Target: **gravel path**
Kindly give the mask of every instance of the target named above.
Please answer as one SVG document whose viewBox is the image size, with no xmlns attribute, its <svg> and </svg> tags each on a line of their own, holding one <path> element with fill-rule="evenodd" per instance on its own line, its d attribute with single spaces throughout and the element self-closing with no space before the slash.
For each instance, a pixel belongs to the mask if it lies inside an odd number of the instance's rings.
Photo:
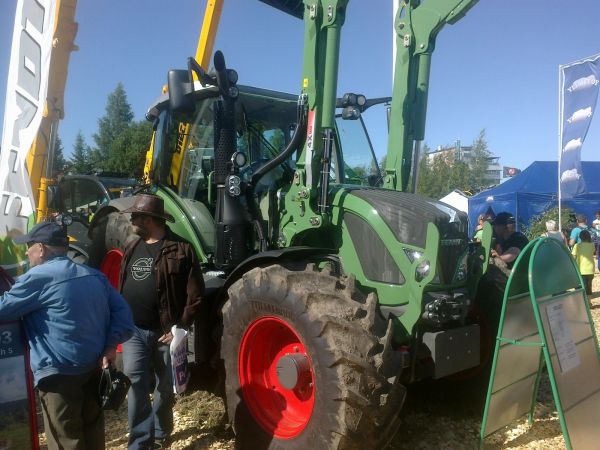
<svg viewBox="0 0 600 450">
<path fill-rule="evenodd" d="M 409 397 L 403 411 L 403 423 L 389 448 L 393 450 L 429 450 L 433 449 L 450 450 L 474 449 L 478 448 L 481 413 L 466 401 L 448 397 L 448 390 L 435 383 L 421 383 L 410 388 Z M 233 433 L 227 424 L 223 402 L 219 398 L 202 391 L 196 391 L 179 398 L 175 410 L 175 427 L 171 449 L 234 449 Z M 529 426 L 525 417 L 512 426 L 498 432 L 486 440 L 486 449 L 559 449 L 565 447 L 547 379 L 541 385 L 533 426 Z M 126 405 L 118 411 L 106 413 L 107 449 L 126 449 L 127 430 Z M 592 299 L 592 313 L 596 328 L 600 330 L 600 274 L 594 278 L 594 295 Z"/>
</svg>

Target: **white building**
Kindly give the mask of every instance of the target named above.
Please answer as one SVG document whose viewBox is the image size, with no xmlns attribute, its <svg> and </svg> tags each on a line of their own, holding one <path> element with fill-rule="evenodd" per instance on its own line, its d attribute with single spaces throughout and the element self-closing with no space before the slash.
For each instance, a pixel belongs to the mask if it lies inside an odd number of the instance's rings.
<svg viewBox="0 0 600 450">
<path fill-rule="evenodd" d="M 453 147 L 444 147 L 440 146 L 434 151 L 427 154 L 428 159 L 431 163 L 435 157 L 445 155 L 452 155 L 456 161 L 463 161 L 470 165 L 472 154 L 472 146 L 462 146 L 458 139 Z M 489 187 L 500 184 L 503 174 L 503 168 L 499 161 L 500 157 L 490 154 L 488 161 L 488 167 L 486 180 Z"/>
</svg>

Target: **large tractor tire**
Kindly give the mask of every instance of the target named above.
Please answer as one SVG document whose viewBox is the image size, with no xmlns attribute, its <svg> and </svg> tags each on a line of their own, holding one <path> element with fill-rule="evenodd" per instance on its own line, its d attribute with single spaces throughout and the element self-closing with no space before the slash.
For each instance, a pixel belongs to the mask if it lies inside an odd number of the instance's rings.
<svg viewBox="0 0 600 450">
<path fill-rule="evenodd" d="M 124 250 L 126 246 L 133 240 L 139 238 L 134 232 L 128 217 L 116 211 L 108 214 L 99 221 L 91 232 L 91 236 L 92 241 L 90 249 L 89 262 L 91 266 L 97 268 L 107 276 L 112 285 L 116 287 L 118 283 L 119 272 Z"/>
<path fill-rule="evenodd" d="M 392 323 L 378 314 L 376 294 L 366 297 L 355 288 L 353 278 L 338 278 L 316 270 L 310 265 L 299 272 L 276 265 L 251 270 L 229 288 L 229 302 L 223 308 L 224 329 L 221 352 L 226 372 L 226 391 L 228 415 L 236 433 L 236 449 L 376 449 L 386 447 L 399 425 L 399 414 L 405 398 L 405 387 L 399 383 L 400 368 L 391 346 Z"/>
</svg>

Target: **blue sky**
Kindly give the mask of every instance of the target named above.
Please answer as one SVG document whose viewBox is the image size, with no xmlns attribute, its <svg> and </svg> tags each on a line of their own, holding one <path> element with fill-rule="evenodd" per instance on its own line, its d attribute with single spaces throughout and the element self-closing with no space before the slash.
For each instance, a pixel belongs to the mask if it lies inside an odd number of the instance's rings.
<svg viewBox="0 0 600 450">
<path fill-rule="evenodd" d="M 557 122 L 558 66 L 600 52 L 600 0 L 481 0 L 465 17 L 439 34 L 433 57 L 425 142 L 432 148 L 452 143 L 457 139 L 467 146 L 485 127 L 490 151 L 501 157 L 500 164 L 524 168 L 535 160 L 556 160 L 558 127 Z M 119 82 L 123 83 L 137 120 L 142 119 L 148 106 L 159 94 L 169 68 L 185 68 L 186 57 L 194 55 L 206 0 L 79 0 L 77 15 L 79 30 L 76 41 L 81 50 L 72 54 L 67 83 L 65 119 L 61 122 L 59 133 L 69 156 L 77 131 L 82 130 L 88 144 L 93 144 L 92 135 L 97 129 L 98 118 L 104 115 L 107 96 Z M 300 21 L 287 16 L 255 0 L 226 0 L 215 48 L 223 51 L 229 67 L 238 70 L 240 83 L 297 93 L 300 85 L 303 29 Z M 343 30 L 338 92 L 362 92 L 368 97 L 390 96 L 392 80 L 392 0 L 350 0 L 346 24 Z M 3 117 L 5 90 L 14 17 L 15 1 L 3 0 L 0 5 L 0 121 Z M 596 115 L 582 150 L 582 160 L 598 160 L 600 155 L 600 119 Z M 381 156 L 386 150 L 385 122 L 381 116 L 381 123 L 372 130 L 376 153 Z"/>
</svg>

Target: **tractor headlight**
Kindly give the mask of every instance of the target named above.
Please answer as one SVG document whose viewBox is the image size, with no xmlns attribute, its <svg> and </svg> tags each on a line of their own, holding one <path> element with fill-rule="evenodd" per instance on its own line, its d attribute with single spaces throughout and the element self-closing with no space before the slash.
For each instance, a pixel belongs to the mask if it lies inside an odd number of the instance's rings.
<svg viewBox="0 0 600 450">
<path fill-rule="evenodd" d="M 411 264 L 422 256 L 422 253 L 416 250 L 414 250 L 407 248 L 403 248 L 404 251 Z"/>
<path fill-rule="evenodd" d="M 417 265 L 415 273 L 415 277 L 416 281 L 421 281 L 429 275 L 431 267 L 429 260 L 424 260 L 422 261 Z"/>
</svg>

